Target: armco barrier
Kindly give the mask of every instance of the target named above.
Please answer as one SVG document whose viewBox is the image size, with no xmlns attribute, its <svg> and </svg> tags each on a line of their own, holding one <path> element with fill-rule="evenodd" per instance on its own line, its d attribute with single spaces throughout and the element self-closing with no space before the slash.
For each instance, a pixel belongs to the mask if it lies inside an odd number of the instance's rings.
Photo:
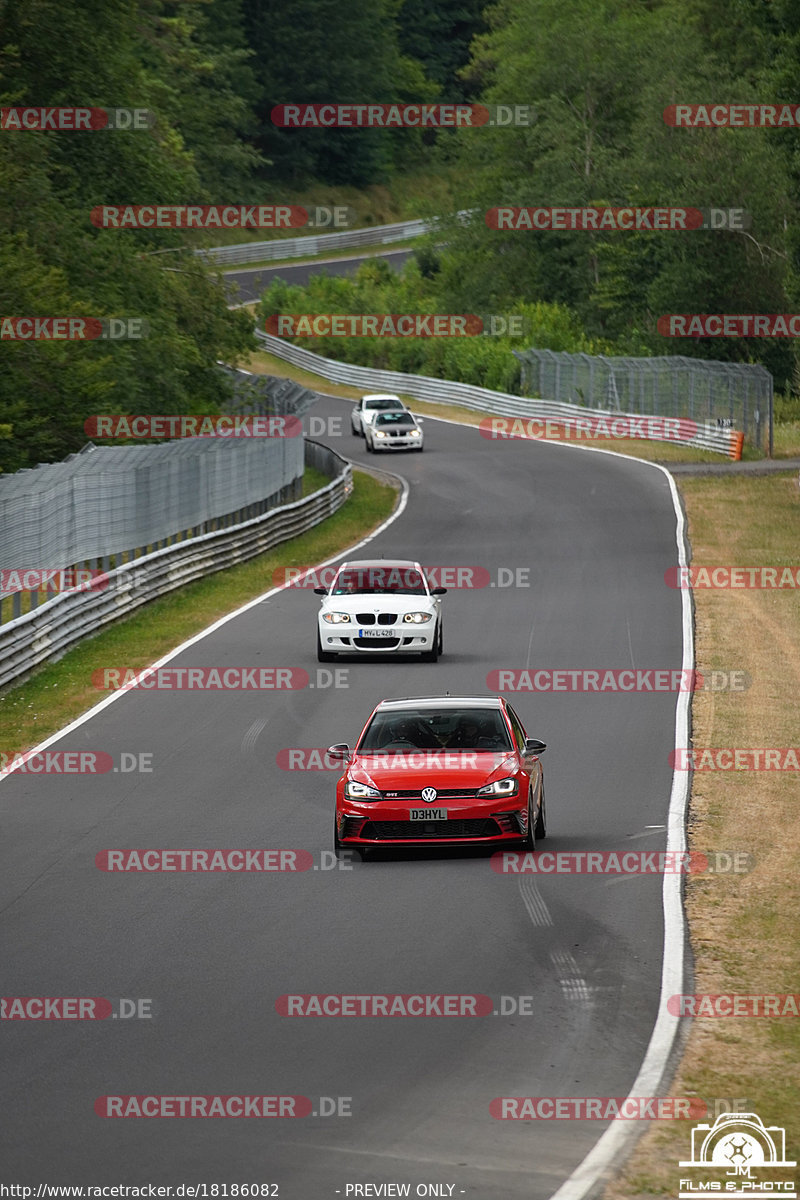
<svg viewBox="0 0 800 1200">
<path fill-rule="evenodd" d="M 330 381 L 357 387 L 365 392 L 376 391 L 402 392 L 417 399 L 443 405 L 452 405 L 505 416 L 559 420 L 573 420 L 580 416 L 619 417 L 626 414 L 553 401 L 517 396 L 471 385 L 380 369 L 362 367 L 325 358 L 256 328 L 256 335 L 268 352 L 283 360 L 317 374 Z M 720 453 L 732 458 L 741 457 L 741 435 L 739 431 L 713 426 L 709 423 L 698 427 L 698 434 L 691 440 L 663 439 L 681 445 L 691 445 Z M 635 414 L 646 419 L 649 414 Z"/>
<path fill-rule="evenodd" d="M 369 247 L 413 239 L 434 229 L 434 223 L 422 219 L 354 230 L 345 230 L 324 234 L 304 236 L 196 250 L 195 254 L 219 265 L 239 265 L 256 262 L 276 261 L 315 255 L 329 251 L 347 248 Z"/>
<path fill-rule="evenodd" d="M 0 687 L 24 676 L 40 663 L 58 658 L 75 642 L 154 598 L 217 571 L 238 564 L 308 530 L 336 511 L 344 502 L 352 488 L 352 468 L 348 462 L 329 448 L 306 440 L 306 463 L 328 474 L 336 473 L 331 483 L 309 497 L 269 511 L 254 519 L 163 548 L 108 572 L 108 586 L 97 591 L 64 592 L 26 614 L 0 627 Z"/>
</svg>

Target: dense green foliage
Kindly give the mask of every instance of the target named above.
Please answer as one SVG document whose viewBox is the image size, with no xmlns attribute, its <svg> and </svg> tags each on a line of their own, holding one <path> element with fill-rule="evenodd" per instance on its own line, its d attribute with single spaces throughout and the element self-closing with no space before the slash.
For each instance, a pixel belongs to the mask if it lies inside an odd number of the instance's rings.
<svg viewBox="0 0 800 1200">
<path fill-rule="evenodd" d="M 792 340 L 666 339 L 655 333 L 658 315 L 671 312 L 787 312 L 800 302 L 800 129 L 671 129 L 661 115 L 669 103 L 792 103 L 800 93 L 800 11 L 792 0 L 573 0 L 502 0 L 484 9 L 480 0 L 354 0 L 346 6 L 323 0 L 109 0 L 87 8 L 40 0 L 5 0 L 0 7 L 0 106 L 79 105 L 147 108 L 157 120 L 149 131 L 78 133 L 0 131 L 0 316 L 132 316 L 148 321 L 149 337 L 122 343 L 4 342 L 0 345 L 0 468 L 8 470 L 62 456 L 84 445 L 83 421 L 94 412 L 214 412 L 227 396 L 216 360 L 234 361 L 254 345 L 246 314 L 227 309 L 220 281 L 190 251 L 223 239 L 194 231 L 96 229 L 88 215 L 95 204 L 272 202 L 317 184 L 360 188 L 425 173 L 457 179 L 453 208 L 474 214 L 459 221 L 445 215 L 440 233 L 399 279 L 372 263 L 353 282 L 315 282 L 309 290 L 275 288 L 264 310 L 517 313 L 528 317 L 527 344 L 615 353 L 677 353 L 766 362 L 781 385 L 799 386 L 800 376 Z M 451 130 L 283 130 L 269 119 L 276 103 L 462 100 L 533 105 L 535 119 L 529 126 Z M 495 205 L 605 205 L 740 207 L 752 216 L 747 232 L 637 233 L 499 231 L 487 228 L 483 214 Z M 482 338 L 468 344 L 331 342 L 324 352 L 508 388 L 515 379 L 514 341 Z"/>
</svg>

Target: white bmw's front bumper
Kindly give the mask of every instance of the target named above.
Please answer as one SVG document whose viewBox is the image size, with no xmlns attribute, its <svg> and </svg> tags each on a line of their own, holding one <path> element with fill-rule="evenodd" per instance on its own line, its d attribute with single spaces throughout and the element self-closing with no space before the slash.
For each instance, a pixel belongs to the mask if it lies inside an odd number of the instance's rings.
<svg viewBox="0 0 800 1200">
<path fill-rule="evenodd" d="M 417 449 L 422 449 L 423 445 L 423 437 L 413 438 L 405 435 L 383 439 L 379 439 L 373 436 L 371 442 L 373 449 L 377 451 L 384 450 Z"/>
<path fill-rule="evenodd" d="M 406 623 L 401 621 L 391 626 L 373 626 L 363 628 L 369 635 L 365 637 L 360 636 L 361 628 L 355 623 L 333 625 L 323 622 L 320 617 L 318 624 L 320 642 L 322 650 L 327 653 L 416 654 L 433 649 L 436 635 L 436 618 L 425 624 Z M 371 631 L 380 631 L 380 636 L 371 636 Z"/>
</svg>

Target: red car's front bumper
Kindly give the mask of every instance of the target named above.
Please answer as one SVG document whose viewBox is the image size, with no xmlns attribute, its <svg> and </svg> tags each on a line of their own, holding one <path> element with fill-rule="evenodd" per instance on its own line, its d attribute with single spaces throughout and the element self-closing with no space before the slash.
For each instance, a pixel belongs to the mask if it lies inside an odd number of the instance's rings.
<svg viewBox="0 0 800 1200">
<path fill-rule="evenodd" d="M 343 846 L 362 847 L 485 844 L 502 842 L 520 843 L 527 831 L 527 802 L 518 797 L 506 797 L 481 803 L 475 800 L 438 799 L 430 808 L 447 810 L 447 819 L 410 819 L 410 812 L 428 807 L 421 802 L 376 801 L 361 803 L 349 799 L 338 805 L 336 819 L 338 839 Z"/>
</svg>

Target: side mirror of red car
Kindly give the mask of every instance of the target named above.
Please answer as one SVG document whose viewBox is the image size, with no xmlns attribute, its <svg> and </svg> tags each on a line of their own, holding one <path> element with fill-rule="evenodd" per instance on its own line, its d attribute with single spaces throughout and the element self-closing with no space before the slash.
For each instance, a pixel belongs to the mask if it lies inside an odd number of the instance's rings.
<svg viewBox="0 0 800 1200">
<path fill-rule="evenodd" d="M 538 755 L 542 753 L 546 750 L 546 744 L 540 740 L 534 739 L 526 739 L 525 744 L 525 753 L 528 754 Z"/>
<path fill-rule="evenodd" d="M 326 753 L 329 758 L 334 759 L 346 760 L 350 758 L 350 751 L 347 744 L 341 743 L 329 747 Z"/>
</svg>

